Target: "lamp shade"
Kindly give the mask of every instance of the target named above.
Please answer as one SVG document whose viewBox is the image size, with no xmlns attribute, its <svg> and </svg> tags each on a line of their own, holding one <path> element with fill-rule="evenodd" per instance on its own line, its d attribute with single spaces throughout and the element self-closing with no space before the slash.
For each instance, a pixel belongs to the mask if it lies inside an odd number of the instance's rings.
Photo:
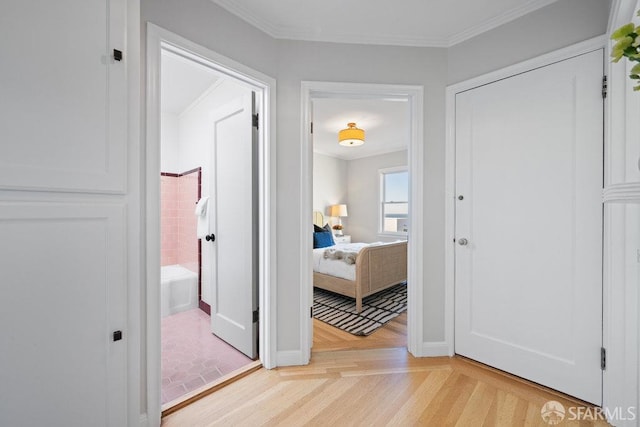
<svg viewBox="0 0 640 427">
<path fill-rule="evenodd" d="M 338 141 L 340 145 L 345 146 L 358 146 L 364 144 L 365 136 L 365 131 L 356 127 L 356 123 L 348 123 L 348 128 L 339 131 L 338 137 Z"/>
<path fill-rule="evenodd" d="M 333 205 L 329 206 L 328 211 L 328 215 L 332 217 L 346 217 L 348 216 L 346 204 L 336 204 L 338 205 Z"/>
</svg>

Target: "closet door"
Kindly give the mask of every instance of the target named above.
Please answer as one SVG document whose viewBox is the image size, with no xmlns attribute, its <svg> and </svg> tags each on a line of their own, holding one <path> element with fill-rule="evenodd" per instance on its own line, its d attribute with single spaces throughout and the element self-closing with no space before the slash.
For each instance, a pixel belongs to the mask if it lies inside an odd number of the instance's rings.
<svg viewBox="0 0 640 427">
<path fill-rule="evenodd" d="M 2 202 L 0 206 L 0 270 L 2 274 L 2 296 L 0 300 L 0 324 L 4 326 L 0 339 L 0 426 L 126 426 L 125 349 L 124 340 L 114 341 L 113 331 L 124 331 L 124 241 L 124 208 L 120 205 L 86 205 L 74 203 L 16 203 Z"/>
<path fill-rule="evenodd" d="M 462 355 L 598 405 L 602 404 L 602 373 L 600 360 L 602 343 L 602 225 L 603 105 L 601 90 L 603 50 L 596 50 L 456 94 L 456 179 L 455 352 Z"/>
<path fill-rule="evenodd" d="M 0 326 L 0 426 L 127 426 L 127 346 L 126 313 L 127 247 L 126 230 L 130 230 L 136 215 L 127 214 L 128 198 L 136 193 L 126 193 L 127 108 L 126 77 L 127 57 L 125 50 L 126 0 L 61 0 L 53 2 L 26 0 L 4 0 L 0 17 L 0 53 L 0 244 Z"/>
<path fill-rule="evenodd" d="M 119 192 L 124 190 L 124 178 L 126 138 L 125 51 L 120 61 L 114 50 L 124 51 L 124 0 L 63 0 L 52 2 L 25 0 L 4 0 L 0 17 L 1 36 L 0 40 L 0 128 L 2 132 L 0 148 L 0 189 L 32 189 Z"/>
</svg>

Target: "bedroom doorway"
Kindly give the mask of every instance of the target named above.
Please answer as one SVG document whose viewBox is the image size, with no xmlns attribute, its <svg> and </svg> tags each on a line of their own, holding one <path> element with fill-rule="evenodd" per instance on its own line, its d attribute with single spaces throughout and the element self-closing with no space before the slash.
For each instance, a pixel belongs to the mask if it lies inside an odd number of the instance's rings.
<svg viewBox="0 0 640 427">
<path fill-rule="evenodd" d="M 315 318 L 300 319 L 306 328 L 309 352 L 343 349 L 405 347 L 415 356 L 421 356 L 422 287 L 415 284 L 422 283 L 421 264 L 417 262 L 422 229 L 422 195 L 419 190 L 423 174 L 417 166 L 422 150 L 422 95 L 422 87 L 311 82 L 303 82 L 303 129 L 310 131 L 303 133 L 303 188 L 308 214 L 300 221 L 307 230 L 313 217 L 331 232 L 338 248 L 356 253 L 358 244 L 381 242 L 404 245 L 404 286 L 393 286 L 398 280 L 394 277 L 368 299 L 389 297 L 399 301 L 404 298 L 407 309 L 391 315 L 385 324 L 372 333 L 367 324 L 361 330 L 349 331 L 354 323 L 365 322 L 359 318 L 349 327 L 337 328 Z M 314 306 L 313 266 L 316 262 L 309 248 L 313 246 L 311 239 L 300 242 L 306 281 L 303 285 L 303 301 L 307 301 L 310 307 Z M 339 147 L 337 139 L 338 132 L 352 122 L 365 131 L 365 143 L 358 147 Z M 323 297 L 316 289 L 316 317 L 320 317 L 318 308 L 325 309 Z M 393 190 L 404 179 L 404 192 Z M 331 291 L 332 285 L 320 286 Z M 333 293 L 327 297 L 343 298 Z M 398 296 L 398 288 L 405 293 Z M 389 260 L 383 255 L 380 259 Z"/>
<path fill-rule="evenodd" d="M 400 247 L 405 254 L 376 273 L 372 270 L 378 266 L 361 266 L 369 275 L 382 276 L 388 273 L 389 279 L 379 285 L 380 291 L 364 298 L 361 312 L 354 311 L 354 298 L 340 294 L 334 286 L 333 277 L 349 280 L 358 279 L 359 270 L 355 264 L 345 264 L 345 259 L 329 259 L 324 255 L 352 250 L 354 255 L 366 243 L 406 241 L 410 224 L 409 211 L 409 177 L 408 164 L 409 108 L 407 99 L 360 99 L 331 97 L 312 99 L 313 125 L 313 201 L 314 225 L 331 229 L 334 245 L 328 249 L 314 246 L 314 287 L 313 352 L 348 349 L 406 347 L 407 300 L 406 295 L 406 244 Z M 347 127 L 347 123 L 356 123 L 357 127 L 365 131 L 366 139 L 364 144 L 356 146 L 337 144 L 337 131 Z M 365 255 L 371 258 L 372 252 L 358 253 L 359 263 L 363 263 Z M 386 258 L 390 255 L 380 247 L 381 257 Z M 374 276 L 361 286 L 367 288 Z"/>
</svg>

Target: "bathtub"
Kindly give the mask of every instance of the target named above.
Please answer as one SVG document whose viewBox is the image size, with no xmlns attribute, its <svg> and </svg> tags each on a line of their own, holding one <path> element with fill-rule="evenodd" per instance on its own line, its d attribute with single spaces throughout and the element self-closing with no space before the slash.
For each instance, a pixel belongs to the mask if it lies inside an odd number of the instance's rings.
<svg viewBox="0 0 640 427">
<path fill-rule="evenodd" d="M 161 266 L 161 313 L 162 317 L 198 307 L 198 275 L 180 265 Z"/>
</svg>

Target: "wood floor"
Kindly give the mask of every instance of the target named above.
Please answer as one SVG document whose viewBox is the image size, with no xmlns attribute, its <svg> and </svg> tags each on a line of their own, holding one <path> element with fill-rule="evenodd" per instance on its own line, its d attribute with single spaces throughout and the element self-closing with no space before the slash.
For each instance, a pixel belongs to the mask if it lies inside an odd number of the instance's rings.
<svg viewBox="0 0 640 427">
<path fill-rule="evenodd" d="M 389 325 L 389 330 L 377 338 L 345 337 L 350 344 L 340 342 L 338 332 L 315 325 L 313 358 L 308 366 L 279 368 L 271 370 L 261 369 L 164 418 L 161 426 L 168 427 L 229 425 L 233 426 L 300 426 L 305 425 L 328 426 L 448 426 L 549 426 L 541 417 L 541 408 L 549 400 L 560 402 L 567 410 L 563 426 L 607 426 L 606 422 L 590 419 L 570 420 L 580 406 L 582 414 L 594 414 L 594 408 L 560 394 L 461 357 L 415 358 L 404 348 L 374 348 L 385 342 L 400 342 L 399 334 L 404 320 L 398 317 L 396 325 Z M 333 351 L 348 345 L 358 349 L 345 351 Z"/>
<path fill-rule="evenodd" d="M 406 330 L 407 318 L 406 312 L 393 319 L 369 336 L 366 337 L 356 336 L 329 325 L 316 319 L 313 319 L 313 343 L 312 352 L 355 349 L 365 349 L 407 347 L 407 334 Z"/>
</svg>

